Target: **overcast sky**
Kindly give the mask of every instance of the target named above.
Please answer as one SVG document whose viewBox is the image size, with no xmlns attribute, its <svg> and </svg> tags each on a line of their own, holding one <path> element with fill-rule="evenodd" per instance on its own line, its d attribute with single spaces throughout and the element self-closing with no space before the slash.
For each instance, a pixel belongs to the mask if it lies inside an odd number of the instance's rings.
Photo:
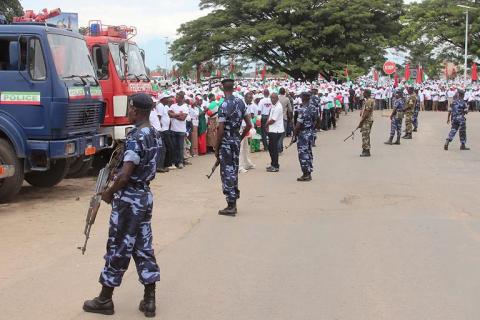
<svg viewBox="0 0 480 320">
<path fill-rule="evenodd" d="M 24 9 L 31 9 L 37 12 L 44 8 L 52 9 L 59 8 L 65 12 L 75 12 L 79 14 L 79 26 L 87 26 L 89 20 L 96 20 L 101 19 L 104 24 L 137 26 L 138 34 L 134 39 L 146 52 L 146 65 L 153 69 L 158 65 L 165 68 L 165 37 L 172 39 L 176 38 L 176 31 L 182 23 L 195 19 L 208 13 L 199 9 L 199 0 L 78 0 L 20 0 Z M 170 59 L 168 60 L 169 68 L 171 65 Z M 406 0 L 406 2 L 413 2 L 413 0 Z"/>
</svg>

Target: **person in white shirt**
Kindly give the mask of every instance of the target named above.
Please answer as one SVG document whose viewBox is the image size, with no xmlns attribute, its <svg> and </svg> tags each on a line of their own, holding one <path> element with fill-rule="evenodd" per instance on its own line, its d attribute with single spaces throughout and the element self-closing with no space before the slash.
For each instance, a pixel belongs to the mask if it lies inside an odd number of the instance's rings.
<svg viewBox="0 0 480 320">
<path fill-rule="evenodd" d="M 195 100 L 192 104 L 189 109 L 189 115 L 191 119 L 192 125 L 192 132 L 190 133 L 191 149 L 190 151 L 192 156 L 198 156 L 198 131 L 199 119 L 200 111 L 198 107 L 202 105 L 202 99 L 200 95 L 195 96 Z"/>
<path fill-rule="evenodd" d="M 447 110 L 450 110 L 453 102 L 454 97 L 456 93 L 456 89 L 452 87 L 447 91 L 447 102 L 448 100 Z"/>
<path fill-rule="evenodd" d="M 432 92 L 432 96 L 431 94 L 432 100 L 432 110 L 434 111 L 438 111 L 439 95 L 438 89 L 433 89 Z"/>
<path fill-rule="evenodd" d="M 255 166 L 249 158 L 248 156 L 249 152 L 249 146 L 248 139 L 246 136 L 241 142 L 240 148 L 239 165 L 239 172 L 244 173 L 251 169 L 255 168 Z M 253 104 L 253 92 L 248 92 L 245 96 L 245 102 L 247 109 L 247 113 L 254 116 L 257 114 L 257 109 L 255 104 Z M 241 133 L 245 129 L 246 125 L 245 120 L 242 120 Z"/>
<path fill-rule="evenodd" d="M 160 96 L 160 101 L 156 107 L 156 111 L 160 124 L 160 129 L 158 130 L 163 143 L 163 147 L 160 151 L 159 158 L 159 167 L 157 168 L 157 172 L 164 173 L 169 171 L 168 167 L 172 164 L 171 159 L 172 152 L 172 148 L 171 137 L 169 133 L 170 125 L 170 118 L 168 114 L 169 107 L 172 103 L 173 96 L 167 93 Z"/>
<path fill-rule="evenodd" d="M 439 93 L 438 104 L 438 109 L 441 111 L 446 111 L 447 109 L 447 96 L 446 92 L 444 88 L 440 88 Z"/>
<path fill-rule="evenodd" d="M 272 104 L 271 100 L 269 96 L 270 94 L 268 89 L 265 89 L 263 93 L 265 97 L 261 99 L 258 105 L 259 110 L 261 114 L 261 118 L 262 132 L 261 134 L 262 138 L 262 143 L 264 147 L 264 151 L 267 151 L 268 149 L 266 126 L 270 112 L 271 107 L 272 109 Z"/>
<path fill-rule="evenodd" d="M 267 172 L 278 172 L 280 167 L 278 162 L 279 154 L 278 142 L 284 132 L 283 111 L 282 105 L 279 101 L 279 97 L 276 93 L 272 93 L 270 97 L 272 105 L 266 126 L 268 130 L 269 146 L 269 152 L 271 159 L 271 165 L 266 168 Z"/>
<path fill-rule="evenodd" d="M 189 113 L 189 109 L 188 105 L 184 101 L 185 94 L 183 91 L 179 91 L 176 96 L 176 103 L 170 107 L 168 114 L 171 120 L 171 133 L 173 152 L 173 162 L 175 166 L 179 169 L 183 169 L 184 165 L 184 144 L 186 132 L 186 120 Z"/>
<path fill-rule="evenodd" d="M 428 87 L 423 91 L 424 95 L 424 102 L 425 110 L 427 111 L 431 111 L 432 109 L 432 99 L 431 92 L 429 87 Z"/>
</svg>

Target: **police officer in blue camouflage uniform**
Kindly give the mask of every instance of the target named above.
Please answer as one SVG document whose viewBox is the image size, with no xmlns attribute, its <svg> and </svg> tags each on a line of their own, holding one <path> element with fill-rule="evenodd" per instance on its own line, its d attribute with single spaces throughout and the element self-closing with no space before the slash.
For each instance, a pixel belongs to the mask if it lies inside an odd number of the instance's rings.
<svg viewBox="0 0 480 320">
<path fill-rule="evenodd" d="M 445 150 L 448 150 L 448 145 L 454 138 L 458 130 L 461 144 L 460 150 L 470 150 L 466 145 L 466 120 L 465 116 L 468 112 L 468 108 L 467 104 L 464 99 L 465 91 L 459 90 L 457 94 L 457 98 L 452 104 L 451 109 L 448 113 L 447 124 L 451 124 L 451 130 L 446 140 L 444 147 Z"/>
<path fill-rule="evenodd" d="M 99 296 L 91 300 L 85 301 L 83 308 L 86 312 L 100 313 L 110 315 L 114 313 L 114 305 L 112 300 L 113 288 L 120 286 L 124 274 L 127 270 L 131 257 L 134 259 L 140 282 L 144 285 L 144 298 L 140 303 L 139 309 L 148 317 L 155 317 L 155 283 L 160 280 L 160 270 L 157 264 L 152 246 L 152 232 L 151 225 L 153 198 L 149 185 L 155 177 L 159 147 L 159 143 L 155 129 L 149 124 L 149 115 L 153 105 L 151 97 L 145 94 L 141 93 L 132 96 L 129 100 L 128 111 L 128 118 L 136 126 L 126 136 L 125 147 L 122 164 L 115 174 L 112 185 L 102 194 L 102 200 L 112 205 L 110 221 L 109 237 L 107 243 L 107 251 L 104 257 L 106 262 L 99 279 L 102 289 Z"/>
<path fill-rule="evenodd" d="M 401 89 L 396 90 L 395 98 L 393 104 L 393 111 L 390 117 L 391 121 L 391 130 L 389 140 L 384 143 L 390 145 L 393 145 L 391 144 L 400 145 L 400 141 L 402 124 L 404 115 L 405 101 L 403 97 L 403 93 Z M 396 132 L 397 138 L 395 142 L 392 141 Z"/>
<path fill-rule="evenodd" d="M 217 212 L 221 215 L 235 216 L 237 212 L 236 202 L 240 196 L 240 192 L 238 188 L 238 173 L 239 165 L 240 143 L 248 134 L 252 127 L 250 115 L 248 114 L 243 100 L 233 95 L 234 87 L 234 81 L 231 79 L 223 79 L 222 84 L 225 98 L 218 112 L 218 125 L 217 138 L 215 150 L 215 156 L 220 163 L 220 167 L 223 193 L 226 197 L 227 204 L 226 208 Z M 242 120 L 247 124 L 240 135 Z"/>
<path fill-rule="evenodd" d="M 311 103 L 315 106 L 316 114 L 316 119 L 315 123 L 320 120 L 321 107 L 321 103 L 320 98 L 318 95 L 318 89 L 312 89 L 311 92 Z M 317 132 L 315 128 L 314 130 L 313 147 L 316 147 Z"/>
<path fill-rule="evenodd" d="M 311 174 L 313 171 L 313 157 L 312 146 L 314 141 L 315 127 L 317 119 L 317 110 L 315 105 L 311 101 L 311 95 L 307 92 L 301 93 L 302 105 L 300 113 L 299 113 L 293 135 L 292 142 L 297 141 L 297 146 L 299 161 L 303 175 L 296 180 L 299 181 L 304 182 L 312 180 Z"/>
</svg>

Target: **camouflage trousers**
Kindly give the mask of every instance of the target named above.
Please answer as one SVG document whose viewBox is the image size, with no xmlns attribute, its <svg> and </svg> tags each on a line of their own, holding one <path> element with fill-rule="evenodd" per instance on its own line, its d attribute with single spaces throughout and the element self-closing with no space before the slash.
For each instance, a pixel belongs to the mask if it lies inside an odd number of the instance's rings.
<svg viewBox="0 0 480 320">
<path fill-rule="evenodd" d="M 240 192 L 238 188 L 238 175 L 239 165 L 240 143 L 240 139 L 229 141 L 222 141 L 219 152 L 220 166 L 223 193 L 226 197 L 226 202 L 233 202 L 240 198 Z"/>
<path fill-rule="evenodd" d="M 299 160 L 302 172 L 307 175 L 311 174 L 313 171 L 313 156 L 312 147 L 314 139 L 314 133 L 309 131 L 302 131 L 298 136 L 297 147 Z"/>
<path fill-rule="evenodd" d="M 414 110 L 412 120 L 413 128 L 416 129 L 418 128 L 418 122 L 419 110 Z"/>
<path fill-rule="evenodd" d="M 454 138 L 458 130 L 459 132 L 460 140 L 461 144 L 465 144 L 466 142 L 466 120 L 463 116 L 459 118 L 453 118 L 452 121 L 451 126 L 451 130 L 449 134 L 447 139 L 451 142 Z"/>
<path fill-rule="evenodd" d="M 104 257 L 105 261 L 105 266 L 100 275 L 99 282 L 103 285 L 111 287 L 116 287 L 120 286 L 123 276 L 127 269 L 132 256 L 135 262 L 136 267 L 140 282 L 144 285 L 154 283 L 160 280 L 160 270 L 157 264 L 152 246 L 152 237 L 151 222 L 153 202 L 153 196 L 150 191 L 146 192 L 133 191 L 130 196 L 127 190 L 122 190 L 123 194 L 122 198 L 115 198 L 112 202 L 112 209 L 110 220 L 109 237 L 107 243 L 107 250 Z"/>
<path fill-rule="evenodd" d="M 361 129 L 362 137 L 362 149 L 365 150 L 370 150 L 371 146 L 370 145 L 370 136 L 371 130 L 373 123 L 373 121 L 365 121 L 362 125 Z"/>
<path fill-rule="evenodd" d="M 413 130 L 413 111 L 409 111 L 405 112 L 405 118 L 406 132 L 407 134 L 411 134 Z"/>
<path fill-rule="evenodd" d="M 399 139 L 401 137 L 401 133 L 403 118 L 403 112 L 402 114 L 398 114 L 391 118 L 391 127 L 390 136 L 392 139 L 395 135 L 396 132 Z"/>
</svg>

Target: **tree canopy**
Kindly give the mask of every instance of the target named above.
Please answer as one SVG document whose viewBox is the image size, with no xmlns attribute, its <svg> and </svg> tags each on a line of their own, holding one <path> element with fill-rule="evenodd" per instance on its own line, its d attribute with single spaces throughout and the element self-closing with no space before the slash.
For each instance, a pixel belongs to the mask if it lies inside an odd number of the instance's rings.
<svg viewBox="0 0 480 320">
<path fill-rule="evenodd" d="M 469 48 L 470 60 L 475 60 L 480 54 L 480 6 L 479 1 L 425 0 L 418 3 L 414 3 L 406 7 L 406 12 L 402 19 L 403 28 L 401 33 L 404 45 L 411 53 L 411 57 L 419 63 L 426 65 L 430 65 L 432 69 L 438 68 L 438 64 L 446 60 L 457 62 L 462 62 L 464 57 L 465 35 L 465 9 L 456 5 L 467 5 L 473 9 L 469 9 Z"/>
<path fill-rule="evenodd" d="M 3 13 L 7 19 L 7 21 L 11 22 L 14 16 L 22 16 L 23 14 L 23 9 L 19 1 L 20 0 L 1 0 L 0 3 L 0 13 Z"/>
<path fill-rule="evenodd" d="M 284 72 L 296 79 L 309 80 L 316 79 L 319 73 L 328 79 L 342 73 L 346 67 L 357 72 L 364 72 L 373 65 L 383 62 L 385 49 L 398 44 L 401 27 L 400 20 L 404 8 L 402 0 L 234 0 L 201 0 L 200 7 L 213 10 L 205 16 L 183 24 L 178 30 L 180 37 L 170 47 L 174 59 L 186 67 L 199 66 L 203 63 L 223 57 L 227 59 L 239 56 L 258 62 L 263 62 L 274 71 Z"/>
</svg>

